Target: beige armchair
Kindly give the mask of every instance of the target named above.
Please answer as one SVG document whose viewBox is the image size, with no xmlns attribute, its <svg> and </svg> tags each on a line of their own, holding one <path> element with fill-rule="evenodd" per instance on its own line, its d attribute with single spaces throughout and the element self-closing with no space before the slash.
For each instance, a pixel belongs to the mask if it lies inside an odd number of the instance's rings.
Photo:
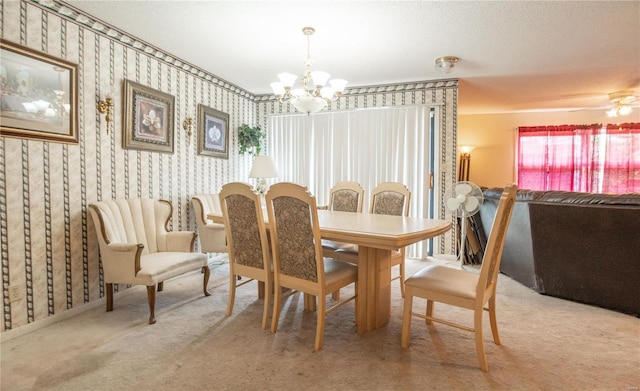
<svg viewBox="0 0 640 391">
<path fill-rule="evenodd" d="M 172 206 L 168 201 L 148 199 L 123 199 L 97 202 L 90 205 L 89 210 L 95 225 L 106 285 L 107 311 L 113 311 L 113 284 L 146 285 L 150 312 L 149 324 L 155 324 L 155 291 L 163 291 L 163 281 L 181 275 L 187 272 L 200 269 L 204 272 L 203 291 L 208 296 L 207 285 L 210 273 L 206 255 L 192 252 L 197 234 L 190 231 L 169 232 L 167 226 L 172 214 Z"/>
<path fill-rule="evenodd" d="M 223 224 L 214 223 L 207 219 L 207 215 L 214 212 L 221 213 L 219 194 L 200 194 L 193 196 L 191 200 L 196 219 L 201 252 L 206 253 L 213 253 L 228 252 L 226 241 L 225 229 Z"/>
</svg>

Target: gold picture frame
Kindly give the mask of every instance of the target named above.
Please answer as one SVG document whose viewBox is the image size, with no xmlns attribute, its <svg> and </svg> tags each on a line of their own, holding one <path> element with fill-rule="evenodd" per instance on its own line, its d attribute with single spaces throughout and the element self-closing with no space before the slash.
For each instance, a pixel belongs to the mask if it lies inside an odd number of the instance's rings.
<svg viewBox="0 0 640 391">
<path fill-rule="evenodd" d="M 174 151 L 174 118 L 175 96 L 162 92 L 129 80 L 124 79 L 123 118 L 123 148 L 173 154 Z"/>
<path fill-rule="evenodd" d="M 74 144 L 78 144 L 78 76 L 78 65 L 0 38 L 0 135 L 2 136 Z"/>
<path fill-rule="evenodd" d="M 218 110 L 206 106 L 202 104 L 198 104 L 197 109 L 197 120 L 198 154 L 225 159 L 228 159 L 229 151 L 229 115 Z"/>
</svg>

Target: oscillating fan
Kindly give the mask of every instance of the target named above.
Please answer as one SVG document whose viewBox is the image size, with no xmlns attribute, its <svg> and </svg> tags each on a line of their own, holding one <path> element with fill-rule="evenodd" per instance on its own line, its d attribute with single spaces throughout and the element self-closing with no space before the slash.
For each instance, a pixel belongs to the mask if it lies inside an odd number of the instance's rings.
<svg viewBox="0 0 640 391">
<path fill-rule="evenodd" d="M 467 222 L 467 218 L 474 215 L 479 211 L 484 199 L 482 191 L 476 184 L 468 181 L 461 181 L 454 184 L 445 191 L 444 197 L 446 208 L 455 216 L 460 218 L 461 222 L 461 245 L 458 257 L 461 268 L 463 263 L 465 243 L 466 243 Z"/>
</svg>

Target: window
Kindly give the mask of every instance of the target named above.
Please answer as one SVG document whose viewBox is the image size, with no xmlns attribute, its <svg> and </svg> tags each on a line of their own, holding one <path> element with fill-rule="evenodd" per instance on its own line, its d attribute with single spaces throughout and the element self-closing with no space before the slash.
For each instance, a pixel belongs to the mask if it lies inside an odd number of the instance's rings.
<svg viewBox="0 0 640 391">
<path fill-rule="evenodd" d="M 387 181 L 402 182 L 412 191 L 410 215 L 430 217 L 429 176 L 432 161 L 430 140 L 434 131 L 433 109 L 425 106 L 375 108 L 336 112 L 326 111 L 311 115 L 270 115 L 267 131 L 268 149 L 278 168 L 279 181 L 289 181 L 305 185 L 316 197 L 319 205 L 326 205 L 330 188 L 338 181 L 351 180 L 358 182 L 365 190 L 365 210 L 367 210 L 371 191 L 379 183 Z M 430 250 L 423 245 L 415 245 L 407 247 L 407 256 L 425 257 Z"/>
<path fill-rule="evenodd" d="M 605 193 L 640 192 L 640 123 L 627 123 L 625 124 L 610 124 L 605 127 L 599 124 L 527 127 L 518 127 L 517 163 L 518 175 L 518 186 L 523 189 L 540 190 L 560 190 Z"/>
</svg>

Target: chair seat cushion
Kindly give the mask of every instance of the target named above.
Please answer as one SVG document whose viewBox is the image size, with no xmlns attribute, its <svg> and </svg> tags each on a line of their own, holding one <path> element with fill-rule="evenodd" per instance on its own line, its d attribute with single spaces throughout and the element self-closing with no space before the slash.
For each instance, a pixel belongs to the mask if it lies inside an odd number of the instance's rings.
<svg viewBox="0 0 640 391">
<path fill-rule="evenodd" d="M 179 252 L 158 252 L 140 256 L 140 261 L 141 269 L 136 275 L 134 284 L 138 284 L 150 286 L 166 280 L 200 268 L 207 265 L 207 256 L 201 253 Z"/>
<path fill-rule="evenodd" d="M 424 268 L 409 278 L 405 282 L 405 286 L 439 292 L 463 298 L 471 299 L 475 299 L 476 295 L 476 290 L 479 276 L 477 274 L 458 269 L 436 265 L 432 265 Z"/>
<path fill-rule="evenodd" d="M 341 262 L 326 258 L 324 259 L 325 277 L 325 281 L 329 292 L 333 292 L 333 287 L 337 286 L 338 289 L 343 286 L 347 285 L 350 281 L 355 282 L 357 279 L 357 274 L 358 270 L 357 266 L 349 263 Z"/>
<path fill-rule="evenodd" d="M 328 240 L 321 240 L 323 249 L 334 249 L 332 250 L 344 249 L 354 251 L 357 253 L 357 245 L 355 245 L 347 243 L 339 242 Z"/>
</svg>

